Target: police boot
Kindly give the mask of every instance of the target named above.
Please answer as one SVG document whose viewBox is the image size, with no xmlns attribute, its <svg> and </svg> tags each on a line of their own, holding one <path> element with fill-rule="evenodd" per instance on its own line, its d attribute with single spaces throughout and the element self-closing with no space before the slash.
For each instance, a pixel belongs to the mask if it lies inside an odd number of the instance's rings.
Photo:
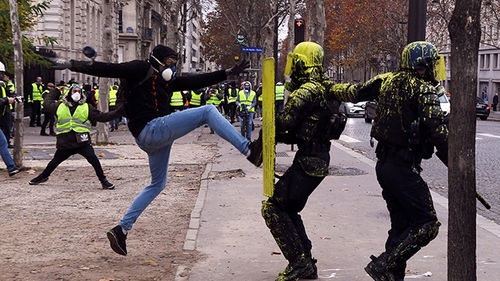
<svg viewBox="0 0 500 281">
<path fill-rule="evenodd" d="M 267 201 L 262 201 L 262 215 L 266 223 L 285 258 L 289 261 L 288 265 L 279 275 L 276 281 L 295 281 L 299 279 L 310 275 L 314 273 L 314 265 L 309 257 L 308 259 L 304 253 L 302 244 L 294 225 L 287 213 L 283 211 L 271 202 Z"/>
<path fill-rule="evenodd" d="M 406 261 L 421 249 L 419 235 L 410 234 L 403 240 L 389 253 L 384 252 L 378 257 L 371 256 L 372 261 L 365 267 L 365 271 L 375 280 L 380 281 L 400 281 L 404 279 L 404 272 L 406 265 Z"/>
<path fill-rule="evenodd" d="M 372 255 L 371 256 L 372 261 L 364 268 L 367 273 L 373 280 L 378 281 L 396 281 L 394 273 L 387 270 L 387 262 L 388 254 L 385 252 L 379 255 L 379 257 L 374 257 L 376 256 Z"/>
</svg>

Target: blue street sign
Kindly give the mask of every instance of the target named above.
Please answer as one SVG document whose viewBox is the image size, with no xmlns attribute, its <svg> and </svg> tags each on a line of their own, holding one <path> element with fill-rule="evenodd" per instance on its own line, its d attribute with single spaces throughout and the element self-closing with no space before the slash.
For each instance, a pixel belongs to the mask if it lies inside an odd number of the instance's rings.
<svg viewBox="0 0 500 281">
<path fill-rule="evenodd" d="M 242 52 L 261 53 L 262 51 L 262 47 L 242 47 Z"/>
</svg>

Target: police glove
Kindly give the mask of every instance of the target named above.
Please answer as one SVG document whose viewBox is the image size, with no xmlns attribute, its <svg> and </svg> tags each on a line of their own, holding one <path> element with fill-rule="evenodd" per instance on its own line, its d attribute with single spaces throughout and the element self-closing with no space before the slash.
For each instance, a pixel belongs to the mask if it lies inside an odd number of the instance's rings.
<svg viewBox="0 0 500 281">
<path fill-rule="evenodd" d="M 73 67 L 72 66 L 72 61 L 59 58 L 45 57 L 43 58 L 45 59 L 52 63 L 51 69 L 61 70 L 65 69 Z"/>
<path fill-rule="evenodd" d="M 236 65 L 232 68 L 226 69 L 226 75 L 229 76 L 233 75 L 237 75 L 242 72 L 247 68 L 249 68 L 250 64 L 250 62 L 244 59 L 243 60 L 240 64 Z"/>
</svg>

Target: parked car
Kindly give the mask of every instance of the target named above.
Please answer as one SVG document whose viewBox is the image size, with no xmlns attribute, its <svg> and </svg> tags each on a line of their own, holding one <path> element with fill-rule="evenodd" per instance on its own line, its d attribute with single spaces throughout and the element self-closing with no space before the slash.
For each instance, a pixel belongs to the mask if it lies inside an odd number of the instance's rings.
<svg viewBox="0 0 500 281">
<path fill-rule="evenodd" d="M 476 110 L 476 117 L 478 117 L 482 120 L 487 120 L 490 114 L 490 106 L 483 101 L 484 100 L 479 97 L 477 97 Z"/>
<path fill-rule="evenodd" d="M 375 116 L 376 111 L 378 103 L 374 100 L 366 102 L 365 107 L 364 119 L 366 123 L 371 123 Z M 441 95 L 439 99 L 441 108 L 444 114 L 445 121 L 449 119 L 450 109 L 450 102 L 446 96 L 447 95 Z M 488 116 L 489 114 L 489 105 L 488 107 Z M 482 120 L 486 120 L 486 117 L 485 119 Z"/>
<path fill-rule="evenodd" d="M 364 116 L 365 108 L 365 103 L 367 103 L 363 101 L 363 102 L 354 103 L 348 102 L 343 102 L 340 107 L 339 110 L 341 113 L 345 113 L 348 117 L 362 117 Z"/>
</svg>

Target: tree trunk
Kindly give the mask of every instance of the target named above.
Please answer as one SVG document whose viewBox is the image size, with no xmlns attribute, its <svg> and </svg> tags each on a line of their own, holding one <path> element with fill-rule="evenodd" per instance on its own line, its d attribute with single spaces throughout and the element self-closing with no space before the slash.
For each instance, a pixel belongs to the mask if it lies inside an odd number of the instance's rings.
<svg viewBox="0 0 500 281">
<path fill-rule="evenodd" d="M 326 18 L 325 13 L 324 0 L 308 0 L 307 3 L 308 18 L 308 22 L 306 22 L 307 29 L 307 33 L 306 35 L 307 41 L 315 42 L 322 46 L 324 45 L 324 36 L 326 25 Z"/>
<path fill-rule="evenodd" d="M 480 24 L 480 16 L 481 0 L 456 0 L 454 12 L 448 26 L 451 40 L 451 67 L 452 81 L 450 90 L 453 96 L 453 104 L 450 119 L 449 152 L 449 168 L 448 172 L 449 184 L 448 270 L 448 281 L 477 280 L 476 271 L 476 209 L 475 146 L 476 119 L 475 111 L 477 84 L 478 54 L 481 33 Z"/>
<path fill-rule="evenodd" d="M 102 39 L 103 53 L 102 60 L 105 62 L 114 62 L 115 39 L 114 24 L 115 17 L 114 14 L 114 0 L 106 0 L 103 4 L 103 35 Z M 111 79 L 109 78 L 101 77 L 99 81 L 99 96 L 98 109 L 102 112 L 109 112 L 109 92 L 111 84 Z M 98 122 L 96 126 L 97 130 L 96 143 L 109 143 L 109 128 L 108 123 Z"/>
<path fill-rule="evenodd" d="M 23 63 L 22 40 L 18 14 L 18 6 L 16 0 L 9 0 L 10 8 L 10 15 L 13 38 L 14 60 L 14 67 L 16 92 L 19 96 L 23 97 L 23 87 L 24 83 L 23 78 Z M 24 131 L 23 117 L 24 117 L 24 103 L 15 103 L 15 112 L 14 131 L 15 133 L 14 140 L 13 159 L 17 167 L 23 167 L 23 155 L 22 151 Z"/>
</svg>

